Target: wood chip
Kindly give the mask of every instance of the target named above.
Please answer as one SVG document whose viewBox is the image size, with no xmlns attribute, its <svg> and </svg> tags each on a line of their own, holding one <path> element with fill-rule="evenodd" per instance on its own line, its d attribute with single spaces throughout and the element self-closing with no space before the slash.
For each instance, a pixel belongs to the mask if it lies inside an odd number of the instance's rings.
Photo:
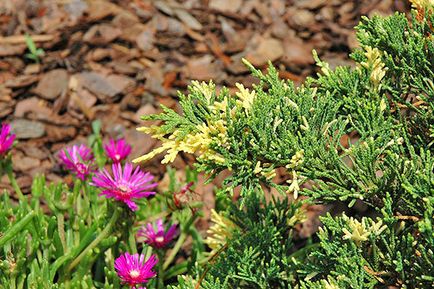
<svg viewBox="0 0 434 289">
<path fill-rule="evenodd" d="M 21 44 L 26 43 L 26 40 L 27 36 L 25 35 L 12 35 L 14 36 L 1 37 L 0 35 L 0 44 Z M 54 39 L 54 35 L 29 35 L 33 42 L 37 43 L 40 42 L 48 42 L 53 40 Z"/>
<path fill-rule="evenodd" d="M 0 57 L 4 57 L 8 56 L 17 55 L 23 54 L 26 49 L 27 49 L 26 45 L 18 45 L 4 44 L 0 44 Z"/>
<path fill-rule="evenodd" d="M 246 59 L 256 66 L 261 66 L 265 65 L 269 61 L 274 61 L 278 59 L 284 55 L 284 49 L 281 41 L 273 38 L 260 38 L 259 43 L 256 49 L 250 53 L 246 55 Z"/>
<path fill-rule="evenodd" d="M 41 122 L 35 121 L 31 121 L 24 119 L 15 119 L 11 123 L 10 122 L 12 131 L 16 134 L 16 138 L 19 139 L 26 139 L 37 138 L 42 137 L 45 133 L 45 126 Z"/>
<path fill-rule="evenodd" d="M 187 11 L 183 9 L 176 9 L 175 12 L 176 16 L 185 24 L 190 28 L 194 30 L 202 30 L 203 27 L 201 23 Z"/>
<path fill-rule="evenodd" d="M 243 1 L 241 0 L 210 0 L 209 3 L 209 8 L 212 9 L 216 9 L 214 10 L 229 12 L 234 13 L 238 12 L 238 11 L 243 3 Z"/>
<path fill-rule="evenodd" d="M 68 85 L 68 81 L 69 77 L 67 71 L 63 69 L 54 69 L 43 75 L 34 91 L 35 93 L 39 95 L 43 98 L 50 100 L 57 98 L 63 92 L 67 89 Z"/>
<path fill-rule="evenodd" d="M 125 76 L 119 75 L 108 75 L 108 76 L 95 72 L 83 72 L 77 75 L 78 80 L 80 83 L 82 85 L 98 96 L 103 97 L 107 97 L 111 98 L 120 93 L 124 92 L 128 89 L 126 88 L 130 88 L 134 85 L 134 81 L 130 78 Z M 105 100 L 105 98 L 102 99 Z"/>
</svg>

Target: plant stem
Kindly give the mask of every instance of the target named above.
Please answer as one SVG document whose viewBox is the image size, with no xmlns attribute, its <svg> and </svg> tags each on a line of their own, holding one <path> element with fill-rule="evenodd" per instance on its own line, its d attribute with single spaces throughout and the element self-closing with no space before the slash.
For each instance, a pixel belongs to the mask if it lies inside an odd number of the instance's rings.
<svg viewBox="0 0 434 289">
<path fill-rule="evenodd" d="M 88 209 L 83 213 L 86 215 L 87 221 L 90 224 L 92 222 L 91 215 L 90 204 L 90 200 L 88 194 L 88 188 L 85 181 L 81 181 L 81 188 L 82 194 L 81 194 L 85 203 L 85 207 Z"/>
<path fill-rule="evenodd" d="M 158 266 L 157 283 L 157 289 L 161 289 L 164 288 L 164 271 L 165 271 L 163 267 L 165 266 L 160 265 Z M 164 259 L 164 251 L 160 250 L 157 250 L 158 259 L 160 260 Z"/>
<path fill-rule="evenodd" d="M 12 166 L 10 160 L 6 165 L 6 171 L 10 182 L 14 190 L 18 196 L 19 200 L 26 202 L 27 201 L 20 188 L 18 185 L 16 180 L 13 174 L 13 171 Z"/>
<path fill-rule="evenodd" d="M 192 226 L 199 215 L 194 213 L 188 221 L 181 232 L 180 236 L 176 243 L 174 247 L 165 261 L 163 265 L 163 270 L 166 270 L 170 264 L 171 264 L 179 250 L 180 250 L 188 235 L 187 233 L 190 231 L 190 226 Z"/>
<path fill-rule="evenodd" d="M 163 270 L 166 270 L 170 264 L 171 264 L 175 257 L 178 252 L 185 241 L 187 237 L 187 235 L 185 232 L 181 232 L 180 236 L 176 243 L 174 247 L 171 251 L 169 255 L 162 266 Z"/>
<path fill-rule="evenodd" d="M 117 220 L 119 215 L 119 209 L 117 208 L 116 207 L 115 211 L 106 227 L 104 229 L 95 240 L 88 245 L 77 258 L 76 257 L 66 270 L 69 272 L 85 257 L 87 253 L 98 245 L 103 239 L 107 237 L 110 232 L 111 232 L 112 228 Z"/>
<path fill-rule="evenodd" d="M 135 240 L 135 237 L 133 233 L 132 227 L 131 225 L 129 229 L 127 229 L 128 239 L 128 241 L 130 249 L 133 254 L 137 253 L 137 248 Z"/>
<path fill-rule="evenodd" d="M 70 281 L 68 278 L 64 283 L 65 289 L 70 289 Z"/>
<path fill-rule="evenodd" d="M 147 246 L 145 257 L 145 260 L 149 259 L 152 254 L 153 250 L 151 246 Z"/>
<path fill-rule="evenodd" d="M 60 239 L 63 249 L 64 254 L 68 253 L 66 251 L 66 249 L 67 249 L 65 236 L 64 223 L 64 217 L 63 213 L 59 213 L 57 214 L 57 218 L 58 230 Z"/>
<path fill-rule="evenodd" d="M 320 246 L 320 243 L 314 243 L 312 244 L 307 245 L 304 247 L 299 249 L 293 253 L 288 257 L 288 260 L 290 260 L 294 258 L 296 259 L 302 255 L 305 254 L 309 253 L 309 250 L 316 248 Z"/>
<path fill-rule="evenodd" d="M 183 274 L 186 272 L 187 272 L 188 266 L 188 261 L 185 261 L 179 264 L 176 264 L 172 266 L 168 270 L 164 271 L 164 275 L 165 279 L 169 279 L 178 275 Z"/>
</svg>

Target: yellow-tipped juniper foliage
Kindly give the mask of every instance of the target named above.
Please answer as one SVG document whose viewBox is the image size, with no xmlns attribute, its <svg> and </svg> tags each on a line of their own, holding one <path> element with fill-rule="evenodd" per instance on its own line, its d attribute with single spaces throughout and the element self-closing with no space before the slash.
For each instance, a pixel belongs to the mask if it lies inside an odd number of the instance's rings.
<svg viewBox="0 0 434 289">
<path fill-rule="evenodd" d="M 214 210 L 211 211 L 211 220 L 213 224 L 207 231 L 208 236 L 204 242 L 212 249 L 211 253 L 215 253 L 219 250 L 226 245 L 227 240 L 231 238 L 233 232 L 237 227 L 231 220 L 225 217 L 218 213 Z"/>
<path fill-rule="evenodd" d="M 235 187 L 241 186 L 241 205 L 237 211 L 225 208 L 226 214 L 239 228 L 225 239 L 225 246 L 212 257 L 210 266 L 199 266 L 193 282 L 180 281 L 178 288 L 197 288 L 197 281 L 204 288 L 302 288 L 306 289 L 365 288 L 405 288 L 422 289 L 434 287 L 434 231 L 433 227 L 434 179 L 434 84 L 433 1 L 412 1 L 415 8 L 408 17 L 399 13 L 386 17 L 375 16 L 370 19 L 364 17 L 356 28 L 360 47 L 351 54 L 355 67 L 338 66 L 333 70 L 313 52 L 321 73 L 297 87 L 290 81 L 279 79 L 277 70 L 271 64 L 265 73 L 244 61 L 260 83 L 248 89 L 238 83 L 234 95 L 224 87 L 217 93 L 212 84 L 192 83 L 187 95 L 180 95 L 183 112 L 179 114 L 164 107 L 162 114 L 143 117 L 148 120 L 160 120 L 162 124 L 149 130 L 154 136 L 182 143 L 200 133 L 199 124 L 211 128 L 219 120 L 223 129 L 215 129 L 202 149 L 176 150 L 197 155 L 197 168 L 213 177 L 223 170 L 231 171 L 219 193 L 224 200 L 226 193 L 232 194 Z M 279 218 L 282 207 L 275 202 L 265 201 L 264 186 L 275 187 L 284 197 L 288 194 L 308 196 L 308 202 L 343 202 L 351 207 L 357 202 L 364 203 L 372 214 L 368 216 L 327 215 L 321 218 L 323 225 L 318 234 L 319 242 L 297 249 L 285 246 L 297 236 L 291 231 L 285 240 L 279 239 L 283 234 Z M 163 147 L 151 154 L 167 152 L 164 161 L 174 160 L 173 145 L 164 146 L 168 142 L 163 141 Z M 274 183 L 276 170 L 286 172 L 284 182 Z M 248 222 L 256 222 L 254 227 L 247 226 Z M 342 141 L 349 136 L 353 136 L 348 142 Z"/>
</svg>

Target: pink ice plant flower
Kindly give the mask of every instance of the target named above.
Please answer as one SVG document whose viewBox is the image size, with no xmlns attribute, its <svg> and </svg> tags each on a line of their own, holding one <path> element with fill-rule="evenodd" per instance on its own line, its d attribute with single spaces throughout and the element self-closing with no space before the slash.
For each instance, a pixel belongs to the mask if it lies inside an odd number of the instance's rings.
<svg viewBox="0 0 434 289">
<path fill-rule="evenodd" d="M 158 249 L 165 248 L 174 238 L 178 233 L 177 225 L 173 225 L 169 227 L 166 232 L 161 219 L 156 220 L 156 230 L 152 223 L 149 223 L 144 227 L 138 231 L 138 237 L 145 237 L 145 242 L 152 247 Z"/>
<path fill-rule="evenodd" d="M 0 131 L 0 155 L 5 155 L 7 151 L 9 151 L 12 146 L 16 136 L 15 134 L 11 134 L 11 126 L 8 124 L 2 124 Z"/>
<path fill-rule="evenodd" d="M 106 154 L 114 163 L 118 163 L 127 158 L 128 156 L 131 152 L 131 147 L 123 138 L 117 140 L 111 139 L 110 138 L 109 143 L 104 145 L 104 149 L 106 153 Z"/>
<path fill-rule="evenodd" d="M 65 167 L 65 168 L 74 173 L 79 179 L 84 180 L 92 171 L 91 167 L 93 163 L 94 158 L 91 149 L 85 145 L 81 144 L 82 145 L 75 145 L 68 147 L 64 149 L 59 152 L 58 157 Z"/>
<path fill-rule="evenodd" d="M 112 164 L 113 178 L 106 169 L 96 173 L 92 179 L 91 185 L 104 189 L 103 190 L 100 195 L 104 195 L 108 198 L 113 198 L 118 201 L 125 202 L 132 211 L 136 211 L 138 207 L 133 200 L 154 195 L 155 191 L 150 191 L 158 185 L 152 181 L 154 177 L 148 172 L 143 172 L 138 165 L 133 172 L 133 165 L 130 163 L 126 163 L 123 170 L 120 163 Z"/>
<path fill-rule="evenodd" d="M 114 263 L 115 268 L 119 277 L 123 283 L 128 285 L 134 287 L 139 284 L 147 283 L 150 279 L 156 276 L 156 272 L 152 270 L 154 266 L 159 262 L 155 255 L 152 255 L 149 259 L 144 262 L 145 256 L 142 254 L 135 254 L 131 255 L 127 252 L 116 259 Z"/>
</svg>

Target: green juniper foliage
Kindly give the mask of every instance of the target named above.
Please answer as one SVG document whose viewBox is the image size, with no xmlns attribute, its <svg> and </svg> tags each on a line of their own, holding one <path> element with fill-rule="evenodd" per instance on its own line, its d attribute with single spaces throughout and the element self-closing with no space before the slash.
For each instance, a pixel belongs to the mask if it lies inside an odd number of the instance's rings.
<svg viewBox="0 0 434 289">
<path fill-rule="evenodd" d="M 299 221 L 296 217 L 296 213 L 301 203 L 291 203 L 287 200 L 282 201 L 274 200 L 262 207 L 259 199 L 252 197 L 246 203 L 246 210 L 241 211 L 234 207 L 230 209 L 229 213 L 237 226 L 227 243 L 227 248 L 215 257 L 214 263 L 207 273 L 222 281 L 226 288 L 256 287 L 261 288 L 284 288 L 291 276 L 290 271 L 290 256 L 295 250 L 292 239 L 294 227 Z M 262 249 L 269 246 L 268 250 Z"/>
<path fill-rule="evenodd" d="M 220 191 L 221 197 L 232 194 L 234 188 L 241 186 L 241 197 L 237 213 L 231 206 L 219 212 L 238 225 L 230 234 L 223 229 L 212 233 L 223 235 L 224 241 L 206 266 L 198 264 L 196 274 L 179 278 L 178 288 L 317 288 L 327 289 L 348 288 L 434 288 L 434 155 L 434 47 L 433 43 L 434 5 L 429 1 L 414 1 L 415 8 L 409 16 L 400 13 L 387 17 L 364 18 L 356 28 L 361 47 L 351 54 L 356 67 L 337 67 L 334 71 L 314 53 L 320 72 L 316 78 L 309 78 L 298 88 L 290 81 L 279 79 L 277 70 L 270 64 L 266 74 L 245 62 L 260 83 L 249 90 L 238 84 L 238 92 L 231 96 L 225 87 L 217 92 L 214 83 L 193 82 L 187 95 L 180 94 L 181 114 L 165 107 L 160 115 L 143 116 L 147 120 L 163 121 L 160 125 L 138 129 L 162 141 L 161 147 L 135 161 L 144 161 L 166 151 L 163 163 L 172 162 L 179 152 L 197 155 L 197 168 L 209 174 L 211 179 L 224 170 L 231 172 Z M 283 194 L 306 195 L 309 202 L 324 203 L 341 201 L 352 207 L 356 201 L 369 205 L 370 216 L 327 215 L 321 218 L 323 225 L 317 235 L 319 242 L 295 249 L 296 234 L 283 220 L 296 216 L 296 210 L 282 210 L 281 203 L 265 201 L 264 186 L 273 187 Z M 286 172 L 286 182 L 276 184 L 273 180 L 277 170 Z"/>
</svg>

